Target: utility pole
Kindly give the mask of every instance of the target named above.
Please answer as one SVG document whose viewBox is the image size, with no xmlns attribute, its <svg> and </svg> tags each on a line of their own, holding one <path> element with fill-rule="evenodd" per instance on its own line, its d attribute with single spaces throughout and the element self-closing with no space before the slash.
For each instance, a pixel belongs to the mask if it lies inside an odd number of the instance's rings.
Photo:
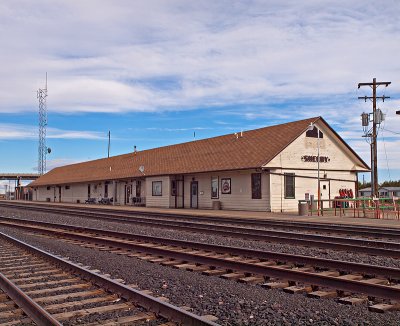
<svg viewBox="0 0 400 326">
<path fill-rule="evenodd" d="M 374 197 L 378 197 L 378 184 L 377 161 L 377 126 L 384 120 L 384 116 L 380 110 L 376 108 L 376 103 L 377 99 L 382 99 L 383 103 L 386 98 L 391 98 L 388 96 L 376 96 L 376 88 L 382 85 L 386 87 L 392 83 L 390 82 L 377 82 L 375 77 L 372 83 L 358 83 L 358 89 L 363 86 L 368 86 L 372 88 L 372 96 L 357 97 L 358 99 L 362 99 L 366 102 L 368 98 L 373 104 L 372 121 L 370 115 L 372 114 L 362 113 L 362 123 L 363 127 L 367 127 L 370 120 L 373 124 L 372 129 L 372 134 L 371 130 L 365 134 L 367 137 L 371 137 L 371 195 Z"/>
<path fill-rule="evenodd" d="M 110 156 L 110 129 L 108 132 L 108 159 Z"/>
</svg>

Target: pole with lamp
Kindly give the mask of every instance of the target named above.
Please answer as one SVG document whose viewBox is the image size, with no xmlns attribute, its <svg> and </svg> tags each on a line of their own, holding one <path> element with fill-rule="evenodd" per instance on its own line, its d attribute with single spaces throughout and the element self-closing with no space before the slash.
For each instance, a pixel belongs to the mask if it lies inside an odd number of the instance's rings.
<svg viewBox="0 0 400 326">
<path fill-rule="evenodd" d="M 317 189 L 318 187 L 317 211 L 318 217 L 320 214 L 320 204 L 321 200 L 320 181 L 320 130 L 316 127 L 314 123 L 310 123 L 310 124 L 307 129 L 309 131 L 311 131 L 315 129 L 317 130 L 317 159 L 318 179 L 318 184 Z"/>
</svg>

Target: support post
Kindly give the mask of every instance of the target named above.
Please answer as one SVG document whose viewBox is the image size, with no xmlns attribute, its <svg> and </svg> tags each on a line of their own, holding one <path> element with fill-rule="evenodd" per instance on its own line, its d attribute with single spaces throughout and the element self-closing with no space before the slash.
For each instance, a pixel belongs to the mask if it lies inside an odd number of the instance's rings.
<svg viewBox="0 0 400 326">
<path fill-rule="evenodd" d="M 372 120 L 373 124 L 371 138 L 371 191 L 372 197 L 379 198 L 378 187 L 379 187 L 378 183 L 377 160 L 377 125 L 380 124 L 380 118 L 377 122 L 377 113 L 376 103 L 377 99 L 382 99 L 382 101 L 390 97 L 385 95 L 377 97 L 376 92 L 377 87 L 383 85 L 386 87 L 392 83 L 390 82 L 377 82 L 374 77 L 372 83 L 359 83 L 358 88 L 364 86 L 368 86 L 372 88 L 372 96 L 357 97 L 359 99 L 363 99 L 366 103 L 367 99 L 372 101 L 373 105 Z"/>
</svg>

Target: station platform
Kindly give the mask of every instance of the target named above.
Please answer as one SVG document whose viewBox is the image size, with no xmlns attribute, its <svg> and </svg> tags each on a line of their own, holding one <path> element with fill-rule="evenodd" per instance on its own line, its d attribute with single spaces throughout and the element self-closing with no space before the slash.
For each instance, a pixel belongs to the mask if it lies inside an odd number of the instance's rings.
<svg viewBox="0 0 400 326">
<path fill-rule="evenodd" d="M 104 209 L 130 211 L 140 213 L 172 214 L 192 217 L 201 216 L 224 218 L 251 219 L 270 220 L 277 220 L 301 222 L 311 222 L 333 224 L 355 225 L 390 228 L 400 228 L 400 220 L 394 219 L 355 218 L 352 216 L 302 216 L 292 213 L 277 213 L 253 211 L 216 210 L 206 209 L 185 209 L 163 208 L 139 207 L 123 205 L 111 205 L 89 204 L 62 203 L 44 202 L 37 202 L 16 200 L 10 201 L 3 201 L 11 203 L 43 205 L 48 206 L 75 207 L 79 208 Z"/>
</svg>

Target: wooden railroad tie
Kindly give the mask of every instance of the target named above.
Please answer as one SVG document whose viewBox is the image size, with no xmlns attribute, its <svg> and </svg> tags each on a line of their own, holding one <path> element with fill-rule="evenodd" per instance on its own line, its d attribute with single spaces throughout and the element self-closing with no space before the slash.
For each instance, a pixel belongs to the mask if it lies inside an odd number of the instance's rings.
<svg viewBox="0 0 400 326">
<path fill-rule="evenodd" d="M 143 312 L 144 313 L 139 313 L 133 316 L 120 317 L 118 318 L 106 320 L 102 321 L 101 324 L 102 326 L 127 325 L 133 325 L 147 323 L 151 321 L 156 319 L 156 317 L 153 313 Z M 86 324 L 86 326 L 100 326 L 99 322 L 96 322 L 92 323 Z"/>
<path fill-rule="evenodd" d="M 311 292 L 306 295 L 309 296 L 307 297 L 320 299 L 325 298 L 334 298 L 338 296 L 337 292 L 335 291 L 325 291 L 319 290 L 317 291 Z"/>
<path fill-rule="evenodd" d="M 400 303 L 389 304 L 381 303 L 380 304 L 376 304 L 369 307 L 369 310 L 373 312 L 384 313 L 385 311 L 389 311 L 400 310 Z"/>
<path fill-rule="evenodd" d="M 283 289 L 284 292 L 292 294 L 301 293 L 308 293 L 312 292 L 312 287 L 310 286 L 301 286 L 293 285 L 295 286 L 290 286 Z"/>
<path fill-rule="evenodd" d="M 218 276 L 226 274 L 227 272 L 226 270 L 216 269 L 210 269 L 202 272 L 203 275 L 212 276 Z"/>
<path fill-rule="evenodd" d="M 269 289 L 281 289 L 289 287 L 289 283 L 287 282 L 270 282 L 262 284 L 262 287 Z"/>
<path fill-rule="evenodd" d="M 234 272 L 232 273 L 228 273 L 221 275 L 220 274 L 220 278 L 230 280 L 238 280 L 245 277 L 246 275 L 243 273 L 238 272 Z"/>
<path fill-rule="evenodd" d="M 338 301 L 339 303 L 349 305 L 357 305 L 365 303 L 369 300 L 368 299 L 367 297 L 350 297 L 350 296 L 348 297 L 340 298 Z"/>
</svg>

